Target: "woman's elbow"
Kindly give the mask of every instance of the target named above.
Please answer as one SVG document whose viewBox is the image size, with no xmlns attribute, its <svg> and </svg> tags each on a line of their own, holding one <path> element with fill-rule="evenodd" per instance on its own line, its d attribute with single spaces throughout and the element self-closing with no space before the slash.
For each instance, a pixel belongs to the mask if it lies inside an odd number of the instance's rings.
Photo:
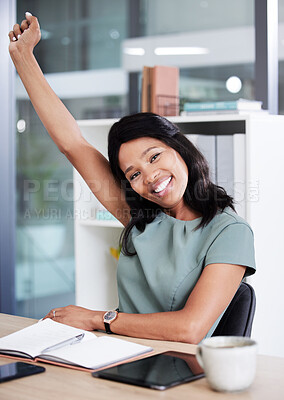
<svg viewBox="0 0 284 400">
<path fill-rule="evenodd" d="M 191 321 L 189 322 L 185 320 L 183 325 L 179 327 L 177 335 L 178 337 L 177 341 L 187 343 L 193 344 L 197 344 L 203 339 L 207 332 L 204 332 L 204 330 L 200 325 L 200 323 Z"/>
<path fill-rule="evenodd" d="M 82 138 L 79 137 L 75 140 L 67 141 L 63 143 L 57 144 L 58 147 L 61 153 L 66 156 L 67 159 L 73 164 L 74 161 L 80 152 L 82 153 L 84 150 L 83 148 L 82 150 L 83 142 Z"/>
</svg>

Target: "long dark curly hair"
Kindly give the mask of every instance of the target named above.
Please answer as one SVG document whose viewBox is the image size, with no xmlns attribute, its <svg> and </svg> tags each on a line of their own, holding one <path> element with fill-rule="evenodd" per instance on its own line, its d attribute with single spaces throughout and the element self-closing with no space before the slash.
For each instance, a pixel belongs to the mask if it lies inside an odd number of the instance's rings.
<svg viewBox="0 0 284 400">
<path fill-rule="evenodd" d="M 218 211 L 222 211 L 229 206 L 234 210 L 233 202 L 233 198 L 227 194 L 224 188 L 214 184 L 210 179 L 208 163 L 200 151 L 182 134 L 177 126 L 169 121 L 165 118 L 153 113 L 137 113 L 122 118 L 111 127 L 108 137 L 108 153 L 111 170 L 116 180 L 118 181 L 125 193 L 126 201 L 130 207 L 131 219 L 129 223 L 123 231 L 120 239 L 123 253 L 129 256 L 136 254 L 130 251 L 128 247 L 128 240 L 131 229 L 135 226 L 139 231 L 144 231 L 146 225 L 154 220 L 157 214 L 163 210 L 159 205 L 144 198 L 134 191 L 125 176 L 119 165 L 119 151 L 122 144 L 131 140 L 143 137 L 149 137 L 157 139 L 161 141 L 178 152 L 186 163 L 188 170 L 188 181 L 184 196 L 185 203 L 192 209 L 200 213 L 202 216 L 201 222 L 196 229 L 204 227 L 211 221 Z"/>
</svg>

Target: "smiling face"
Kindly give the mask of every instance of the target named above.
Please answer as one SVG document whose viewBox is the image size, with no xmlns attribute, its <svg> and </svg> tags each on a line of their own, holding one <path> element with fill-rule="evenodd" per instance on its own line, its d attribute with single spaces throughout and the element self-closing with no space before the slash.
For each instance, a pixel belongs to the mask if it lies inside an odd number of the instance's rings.
<svg viewBox="0 0 284 400">
<path fill-rule="evenodd" d="M 124 173 L 132 188 L 136 192 L 142 197 L 160 205 L 166 211 L 175 216 L 185 208 L 189 208 L 185 204 L 183 197 L 188 181 L 188 170 L 186 165 L 179 153 L 159 140 L 148 137 L 142 137 L 122 144 L 119 151 L 119 164 L 121 169 Z"/>
</svg>

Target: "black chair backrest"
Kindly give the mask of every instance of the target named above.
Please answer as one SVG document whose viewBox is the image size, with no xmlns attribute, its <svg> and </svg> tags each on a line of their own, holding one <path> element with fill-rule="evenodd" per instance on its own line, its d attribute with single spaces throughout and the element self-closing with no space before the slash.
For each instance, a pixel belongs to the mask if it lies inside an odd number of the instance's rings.
<svg viewBox="0 0 284 400">
<path fill-rule="evenodd" d="M 239 287 L 236 293 L 231 302 L 227 308 L 215 330 L 211 336 L 237 336 L 250 337 L 251 335 L 252 325 L 255 312 L 256 302 L 255 294 L 254 290 L 250 284 L 242 282 Z"/>
</svg>

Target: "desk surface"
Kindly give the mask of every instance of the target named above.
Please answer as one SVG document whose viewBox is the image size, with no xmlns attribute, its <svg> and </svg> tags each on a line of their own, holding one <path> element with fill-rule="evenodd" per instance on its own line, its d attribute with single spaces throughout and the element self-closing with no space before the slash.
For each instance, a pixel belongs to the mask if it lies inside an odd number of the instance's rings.
<svg viewBox="0 0 284 400">
<path fill-rule="evenodd" d="M 213 400 L 217 399 L 226 400 L 255 400 L 284 400 L 284 358 L 258 356 L 257 371 L 256 379 L 251 388 L 246 391 L 232 394 L 214 392 L 208 386 L 205 378 L 163 391 L 159 391 L 93 378 L 89 372 L 84 372 L 46 364 L 42 364 L 46 369 L 45 373 L 0 384 L 0 400 L 29 400 L 33 399 L 42 400 L 58 399 L 63 400 L 95 400 L 106 400 L 110 399 L 121 400 L 145 399 L 149 400 L 156 399 L 162 399 Z M 173 350 L 194 353 L 196 346 L 188 344 L 140 339 L 135 339 L 124 337 L 124 339 L 133 341 L 151 346 L 156 353 L 168 350 Z M 0 314 L 0 337 L 4 336 L 18 330 L 28 326 L 35 322 L 31 319 L 2 314 Z M 0 365 L 15 361 L 7 358 L 0 358 Z"/>
</svg>

